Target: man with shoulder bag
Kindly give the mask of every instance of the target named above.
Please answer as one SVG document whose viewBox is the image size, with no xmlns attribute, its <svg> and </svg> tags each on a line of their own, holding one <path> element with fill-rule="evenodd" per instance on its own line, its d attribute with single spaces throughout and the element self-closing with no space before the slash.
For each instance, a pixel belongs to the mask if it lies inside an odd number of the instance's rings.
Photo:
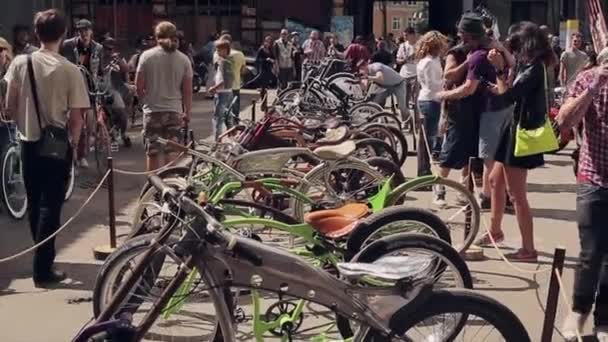
<svg viewBox="0 0 608 342">
<path fill-rule="evenodd" d="M 53 9 L 35 14 L 35 32 L 41 42 L 41 49 L 28 56 L 24 55 L 16 58 L 11 65 L 6 76 L 8 85 L 7 96 L 7 113 L 16 122 L 22 146 L 22 160 L 24 179 L 27 194 L 29 223 L 33 239 L 36 244 L 45 240 L 55 233 L 60 226 L 61 212 L 73 157 L 73 146 L 77 146 L 83 122 L 83 111 L 90 107 L 90 103 L 84 80 L 78 68 L 59 54 L 59 49 L 66 32 L 66 18 L 60 11 Z M 53 237 L 36 249 L 33 260 L 33 281 L 37 287 L 44 287 L 65 279 L 65 274 L 53 268 L 55 249 Z"/>
</svg>

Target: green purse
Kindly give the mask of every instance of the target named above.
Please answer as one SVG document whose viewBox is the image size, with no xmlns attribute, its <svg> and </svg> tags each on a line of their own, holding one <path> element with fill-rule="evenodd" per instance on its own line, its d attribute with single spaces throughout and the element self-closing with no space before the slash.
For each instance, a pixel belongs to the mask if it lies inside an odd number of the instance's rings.
<svg viewBox="0 0 608 342">
<path fill-rule="evenodd" d="M 525 129 L 521 127 L 521 122 L 518 123 L 516 131 L 514 157 L 523 157 L 555 151 L 559 148 L 558 141 L 550 121 L 546 114 L 544 126 L 534 129 Z M 544 75 L 546 105 L 546 110 L 549 111 L 549 103 L 547 93 L 548 88 L 547 79 L 546 68 L 543 63 Z"/>
</svg>

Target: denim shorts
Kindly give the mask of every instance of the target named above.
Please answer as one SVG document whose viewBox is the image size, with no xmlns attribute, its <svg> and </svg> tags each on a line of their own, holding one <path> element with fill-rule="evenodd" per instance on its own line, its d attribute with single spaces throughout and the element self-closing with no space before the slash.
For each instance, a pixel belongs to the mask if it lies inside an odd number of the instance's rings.
<svg viewBox="0 0 608 342">
<path fill-rule="evenodd" d="M 506 126 L 512 118 L 514 106 L 510 106 L 503 109 L 496 111 L 483 112 L 480 117 L 479 134 L 479 158 L 490 160 L 494 160 L 498 149 L 503 132 Z"/>
</svg>

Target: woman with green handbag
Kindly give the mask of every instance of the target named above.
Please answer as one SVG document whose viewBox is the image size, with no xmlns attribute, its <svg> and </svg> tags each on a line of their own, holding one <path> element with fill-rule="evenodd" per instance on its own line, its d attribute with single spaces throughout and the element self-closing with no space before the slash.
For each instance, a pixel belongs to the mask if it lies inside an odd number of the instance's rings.
<svg viewBox="0 0 608 342">
<path fill-rule="evenodd" d="M 522 248 L 506 256 L 513 261 L 537 262 L 537 254 L 534 244 L 532 213 L 527 199 L 527 172 L 544 164 L 543 153 L 556 149 L 556 140 L 547 118 L 548 107 L 547 103 L 546 69 L 555 64 L 555 56 L 551 49 L 548 39 L 535 23 L 523 22 L 510 27 L 509 49 L 515 54 L 518 64 L 514 79 L 510 83 L 503 54 L 496 50 L 491 50 L 488 55 L 489 62 L 497 69 L 497 85 L 489 85 L 491 91 L 497 96 L 503 96 L 507 101 L 515 104 L 514 116 L 505 128 L 495 158 L 496 164 L 490 176 L 492 187 L 491 233 L 496 243 L 505 239 L 501 224 L 504 213 L 505 200 L 504 193 L 506 188 L 514 205 L 516 216 L 522 237 Z M 479 242 L 484 242 L 490 238 L 484 235 Z"/>
</svg>

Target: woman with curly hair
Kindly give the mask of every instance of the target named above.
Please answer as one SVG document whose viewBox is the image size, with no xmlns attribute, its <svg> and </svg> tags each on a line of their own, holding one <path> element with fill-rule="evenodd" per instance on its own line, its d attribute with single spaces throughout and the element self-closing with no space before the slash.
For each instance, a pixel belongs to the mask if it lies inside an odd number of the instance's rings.
<svg viewBox="0 0 608 342">
<path fill-rule="evenodd" d="M 416 57 L 419 61 L 417 65 L 417 77 L 420 89 L 417 101 L 419 110 L 421 115 L 428 145 L 431 149 L 431 153 L 436 154 L 439 150 L 438 128 L 441 109 L 441 102 L 436 95 L 442 90 L 443 84 L 443 74 L 441 60 L 447 50 L 448 42 L 447 37 L 436 31 L 430 31 L 421 37 L 416 45 Z M 419 174 L 430 174 L 430 165 L 426 165 L 425 170 L 419 170 Z M 424 153 L 424 149 L 420 149 Z"/>
</svg>

